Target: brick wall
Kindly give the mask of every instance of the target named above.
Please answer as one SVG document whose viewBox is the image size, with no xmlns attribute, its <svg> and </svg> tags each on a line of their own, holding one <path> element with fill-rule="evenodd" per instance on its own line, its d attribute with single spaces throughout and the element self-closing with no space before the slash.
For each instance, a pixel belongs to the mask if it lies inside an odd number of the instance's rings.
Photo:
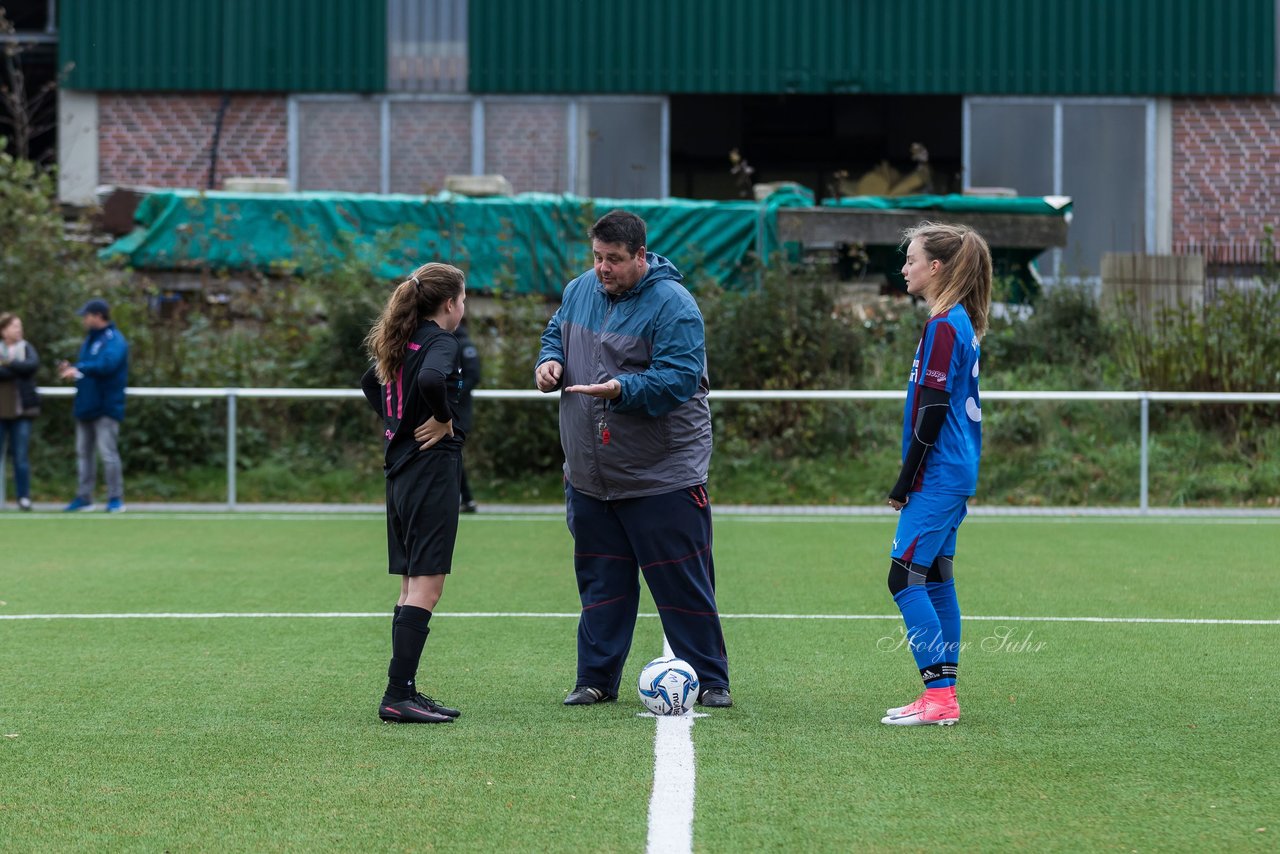
<svg viewBox="0 0 1280 854">
<path fill-rule="evenodd" d="M 391 105 L 390 164 L 390 192 L 414 194 L 432 194 L 443 188 L 445 176 L 453 174 L 471 175 L 472 102 L 393 101 Z"/>
<path fill-rule="evenodd" d="M 219 95 L 181 94 L 103 94 L 99 97 L 99 183 L 204 189 L 207 185 L 215 123 L 222 99 Z M 230 99 L 220 134 L 216 177 L 218 187 L 226 177 L 287 177 L 287 110 L 285 97 L 272 95 L 236 95 Z"/>
<path fill-rule="evenodd" d="M 214 126 L 222 98 L 218 94 L 103 94 L 99 100 L 99 182 L 194 188 L 207 187 Z M 298 101 L 298 190 L 380 191 L 380 102 L 371 98 Z M 485 110 L 485 172 L 506 175 L 516 192 L 564 192 L 571 184 L 568 175 L 565 102 L 487 102 Z M 472 102 L 393 101 L 390 107 L 390 191 L 417 194 L 438 191 L 448 174 L 471 174 Z M 216 174 L 218 188 L 227 177 L 288 177 L 288 99 L 282 95 L 236 95 L 231 98 L 223 121 Z"/>
<path fill-rule="evenodd" d="M 516 192 L 563 192 L 571 185 L 567 173 L 567 148 L 566 133 L 567 107 L 564 103 L 520 102 L 487 102 L 485 110 L 485 173 L 505 175 Z"/>
<path fill-rule="evenodd" d="M 1173 101 L 1172 179 L 1173 183 L 1173 242 L 1258 241 L 1266 224 L 1280 224 L 1280 98 L 1193 98 Z"/>
<path fill-rule="evenodd" d="M 380 102 L 368 99 L 331 101 L 300 101 L 298 105 L 298 190 L 328 190 L 373 193 L 380 192 L 381 127 Z"/>
</svg>

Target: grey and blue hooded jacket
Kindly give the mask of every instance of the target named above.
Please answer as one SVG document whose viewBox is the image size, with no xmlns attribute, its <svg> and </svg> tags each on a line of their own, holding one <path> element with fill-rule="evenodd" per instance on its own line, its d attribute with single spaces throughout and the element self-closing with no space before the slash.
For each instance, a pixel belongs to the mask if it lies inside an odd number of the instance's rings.
<svg viewBox="0 0 1280 854">
<path fill-rule="evenodd" d="M 706 483 L 712 447 L 703 318 L 679 271 L 664 257 L 647 252 L 648 273 L 630 289 L 614 298 L 606 294 L 593 268 L 567 284 L 561 305 L 544 331 L 538 364 L 557 360 L 562 366 L 561 387 L 619 380 L 621 395 L 611 402 L 575 393 L 560 396 L 560 434 L 565 457 L 564 474 L 575 490 L 602 500 L 650 496 Z"/>
</svg>

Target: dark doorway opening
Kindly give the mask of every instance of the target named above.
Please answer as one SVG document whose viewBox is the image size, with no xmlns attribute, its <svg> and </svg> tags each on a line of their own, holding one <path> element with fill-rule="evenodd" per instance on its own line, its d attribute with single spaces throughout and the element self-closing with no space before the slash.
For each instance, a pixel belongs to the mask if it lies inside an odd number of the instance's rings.
<svg viewBox="0 0 1280 854">
<path fill-rule="evenodd" d="M 814 191 L 818 199 L 833 195 L 837 172 L 845 172 L 850 183 L 885 161 L 902 176 L 912 173 L 919 164 L 911 158 L 913 142 L 927 148 L 932 193 L 957 192 L 962 185 L 962 97 L 956 96 L 845 95 L 673 95 L 670 99 L 670 191 L 673 196 L 706 199 L 731 199 L 749 196 L 750 191 L 731 174 L 730 151 L 736 149 L 753 168 L 753 182 L 794 181 Z"/>
</svg>

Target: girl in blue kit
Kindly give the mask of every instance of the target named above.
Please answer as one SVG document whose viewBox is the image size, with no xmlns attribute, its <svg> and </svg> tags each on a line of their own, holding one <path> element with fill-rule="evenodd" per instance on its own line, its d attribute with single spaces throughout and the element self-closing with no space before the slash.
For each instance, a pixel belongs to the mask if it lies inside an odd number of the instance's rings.
<svg viewBox="0 0 1280 854">
<path fill-rule="evenodd" d="M 903 465 L 887 501 L 900 515 L 892 549 L 888 586 L 904 618 L 907 639 L 924 684 L 924 693 L 910 705 L 889 709 L 881 723 L 902 726 L 955 724 L 960 714 L 956 693 L 961 624 L 953 574 L 957 529 L 966 515 L 968 498 L 976 493 L 981 445 L 981 413 L 978 383 L 981 339 L 987 330 L 993 272 L 990 251 L 984 239 L 969 227 L 926 223 L 906 231 L 907 255 L 902 271 L 909 293 L 924 300 L 931 311 L 915 354 L 906 395 L 903 437 Z"/>
</svg>

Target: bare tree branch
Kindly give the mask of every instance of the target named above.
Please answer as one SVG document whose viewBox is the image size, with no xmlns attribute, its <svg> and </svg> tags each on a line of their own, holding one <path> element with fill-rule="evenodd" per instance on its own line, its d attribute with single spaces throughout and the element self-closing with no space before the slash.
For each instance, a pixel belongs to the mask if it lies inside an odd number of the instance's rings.
<svg viewBox="0 0 1280 854">
<path fill-rule="evenodd" d="M 4 42 L 0 62 L 0 124 L 11 130 L 9 136 L 16 156 L 20 159 L 30 160 L 32 140 L 56 128 L 57 122 L 52 102 L 60 80 L 49 81 L 33 94 L 28 93 L 22 58 L 27 46 L 15 39 L 16 27 L 8 17 L 4 8 L 0 6 L 0 35 L 10 37 Z"/>
</svg>

